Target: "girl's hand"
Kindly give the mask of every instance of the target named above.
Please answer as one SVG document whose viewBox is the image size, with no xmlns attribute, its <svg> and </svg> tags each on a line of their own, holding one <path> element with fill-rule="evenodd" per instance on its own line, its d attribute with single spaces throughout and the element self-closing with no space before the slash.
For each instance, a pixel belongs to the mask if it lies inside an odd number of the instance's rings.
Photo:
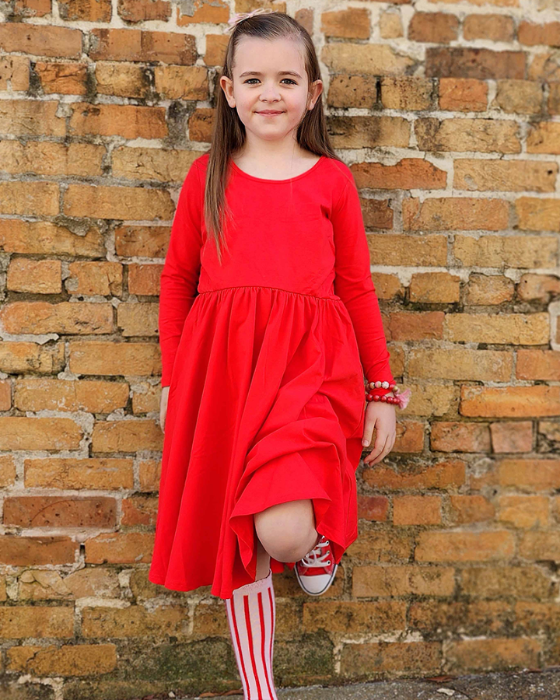
<svg viewBox="0 0 560 700">
<path fill-rule="evenodd" d="M 166 415 L 167 411 L 168 396 L 169 392 L 169 386 L 162 388 L 160 406 L 160 425 L 162 432 L 164 432 Z"/>
<path fill-rule="evenodd" d="M 374 464 L 381 461 L 392 449 L 396 439 L 396 414 L 395 405 L 379 401 L 369 401 L 366 411 L 363 440 L 364 447 L 370 445 L 372 439 L 374 427 L 376 430 L 376 439 L 375 444 L 371 452 L 364 460 L 364 464 Z"/>
</svg>

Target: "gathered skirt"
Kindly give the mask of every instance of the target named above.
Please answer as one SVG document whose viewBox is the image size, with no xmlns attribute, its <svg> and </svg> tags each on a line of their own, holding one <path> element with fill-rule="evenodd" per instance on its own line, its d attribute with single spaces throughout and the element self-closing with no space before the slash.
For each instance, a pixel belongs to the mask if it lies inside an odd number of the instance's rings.
<svg viewBox="0 0 560 700">
<path fill-rule="evenodd" d="M 312 500 L 317 531 L 330 540 L 336 564 L 357 536 L 357 494 L 355 473 L 361 457 L 365 403 L 363 375 L 354 328 L 341 298 L 322 297 L 270 287 L 244 286 L 201 292 L 195 298 L 185 323 L 174 363 L 167 408 L 155 540 L 148 580 L 174 590 L 187 591 L 210 584 L 212 595 L 230 599 L 233 590 L 255 580 L 257 551 L 254 514 L 274 505 L 300 499 Z M 276 573 L 295 566 L 271 559 L 271 570 Z"/>
</svg>

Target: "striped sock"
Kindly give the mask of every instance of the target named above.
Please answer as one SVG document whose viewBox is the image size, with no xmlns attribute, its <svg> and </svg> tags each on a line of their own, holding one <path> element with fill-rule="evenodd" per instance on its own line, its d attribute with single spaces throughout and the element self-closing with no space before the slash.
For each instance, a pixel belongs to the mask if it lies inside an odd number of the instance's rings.
<svg viewBox="0 0 560 700">
<path fill-rule="evenodd" d="M 275 624 L 275 598 L 272 580 L 272 570 L 270 570 L 268 576 L 234 590 L 231 599 L 225 599 L 228 621 L 237 663 L 244 690 L 244 700 L 277 700 L 273 678 L 273 651 Z"/>
</svg>

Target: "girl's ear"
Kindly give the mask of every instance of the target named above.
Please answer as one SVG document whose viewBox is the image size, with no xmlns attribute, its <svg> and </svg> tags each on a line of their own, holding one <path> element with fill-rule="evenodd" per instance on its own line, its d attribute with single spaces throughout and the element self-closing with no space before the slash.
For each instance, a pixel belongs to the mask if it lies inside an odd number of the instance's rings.
<svg viewBox="0 0 560 700">
<path fill-rule="evenodd" d="M 233 96 L 233 85 L 231 79 L 226 76 L 220 76 L 220 85 L 224 92 L 227 101 L 230 107 L 235 107 L 235 100 Z"/>
<path fill-rule="evenodd" d="M 315 106 L 315 102 L 318 98 L 322 92 L 323 88 L 323 84 L 321 80 L 316 80 L 311 84 L 308 95 L 308 108 L 310 107 L 310 103 L 313 102 L 313 107 Z"/>
</svg>

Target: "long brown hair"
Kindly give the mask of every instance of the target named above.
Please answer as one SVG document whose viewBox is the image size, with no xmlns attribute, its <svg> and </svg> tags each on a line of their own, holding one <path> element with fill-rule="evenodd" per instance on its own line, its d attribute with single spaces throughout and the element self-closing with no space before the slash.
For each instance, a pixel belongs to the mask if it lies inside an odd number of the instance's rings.
<svg viewBox="0 0 560 700">
<path fill-rule="evenodd" d="M 226 49 L 223 68 L 217 82 L 217 98 L 205 185 L 204 218 L 208 235 L 215 240 L 219 262 L 222 258 L 221 243 L 227 248 L 223 227 L 224 218 L 231 214 L 225 195 L 225 191 L 231 155 L 244 145 L 246 137 L 245 127 L 239 117 L 236 109 L 229 106 L 219 81 L 221 75 L 233 80 L 233 67 L 236 49 L 241 37 L 247 36 L 270 40 L 284 38 L 299 40 L 303 49 L 305 66 L 309 85 L 322 78 L 314 45 L 308 32 L 294 19 L 285 13 L 273 12 L 265 14 L 257 14 L 247 18 L 235 25 Z M 297 141 L 300 147 L 318 155 L 323 155 L 341 161 L 330 144 L 323 108 L 322 91 L 313 108 L 306 109 L 297 129 Z"/>
</svg>

